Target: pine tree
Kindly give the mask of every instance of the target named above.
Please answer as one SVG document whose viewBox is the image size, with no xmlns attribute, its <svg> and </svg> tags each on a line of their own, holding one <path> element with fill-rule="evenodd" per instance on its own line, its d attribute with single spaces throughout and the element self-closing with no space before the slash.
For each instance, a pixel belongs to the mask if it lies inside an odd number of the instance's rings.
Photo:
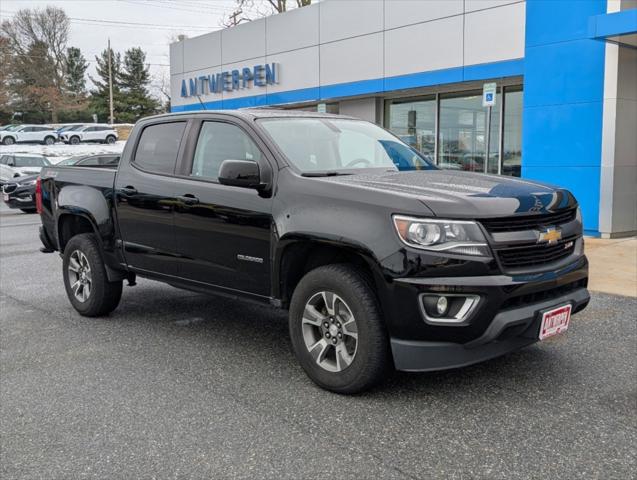
<svg viewBox="0 0 637 480">
<path fill-rule="evenodd" d="M 93 112 L 97 114 L 99 121 L 109 121 L 110 110 L 109 109 L 109 79 L 108 58 L 110 53 L 111 59 L 111 63 L 113 90 L 113 105 L 115 120 L 120 122 L 124 120 L 127 105 L 124 99 L 124 94 L 121 87 L 122 69 L 121 55 L 105 48 L 100 55 L 95 57 L 96 61 L 96 69 L 97 77 L 90 77 L 95 87 L 90 93 L 90 106 Z"/>
<path fill-rule="evenodd" d="M 79 97 L 84 96 L 86 92 L 86 85 L 85 74 L 88 67 L 88 63 L 82 54 L 79 48 L 71 47 L 67 49 L 66 62 L 66 70 L 65 74 L 66 86 L 70 94 Z"/>
<path fill-rule="evenodd" d="M 127 110 L 120 116 L 124 119 L 123 121 L 133 122 L 142 117 L 157 113 L 160 106 L 158 101 L 150 95 L 148 88 L 151 80 L 149 66 L 145 63 L 146 59 L 146 55 L 141 48 L 131 48 L 125 52 L 121 82 L 122 89 L 125 93 L 125 101 L 127 105 Z"/>
</svg>

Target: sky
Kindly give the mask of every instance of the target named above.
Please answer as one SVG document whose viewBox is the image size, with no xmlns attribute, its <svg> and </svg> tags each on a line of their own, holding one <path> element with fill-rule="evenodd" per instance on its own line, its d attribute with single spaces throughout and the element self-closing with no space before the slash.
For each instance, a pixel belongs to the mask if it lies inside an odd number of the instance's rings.
<svg viewBox="0 0 637 480">
<path fill-rule="evenodd" d="M 233 12 L 234 0 L 0 0 L 0 18 L 3 20 L 11 18 L 12 14 L 22 8 L 41 8 L 51 5 L 62 8 L 71 19 L 70 36 L 68 46 L 79 47 L 87 60 L 91 62 L 87 72 L 94 75 L 95 55 L 105 49 L 110 38 L 113 50 L 123 52 L 130 47 L 141 47 L 147 54 L 147 58 L 153 78 L 153 90 L 157 95 L 162 76 L 169 79 L 169 44 L 181 33 L 191 38 L 221 28 L 222 16 Z"/>
</svg>

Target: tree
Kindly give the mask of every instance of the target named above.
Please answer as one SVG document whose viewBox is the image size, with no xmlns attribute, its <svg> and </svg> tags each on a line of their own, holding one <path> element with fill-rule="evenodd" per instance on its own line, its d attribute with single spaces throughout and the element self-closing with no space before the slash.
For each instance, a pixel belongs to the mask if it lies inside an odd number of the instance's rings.
<svg viewBox="0 0 637 480">
<path fill-rule="evenodd" d="M 77 99 L 69 95 L 66 89 L 66 47 L 71 23 L 62 9 L 50 6 L 43 9 L 20 9 L 12 19 L 3 21 L 0 29 L 3 42 L 11 58 L 12 67 L 8 75 L 9 90 L 15 99 L 15 106 L 23 110 L 41 109 L 50 112 L 52 121 L 57 122 L 59 110 L 78 107 Z"/>
<path fill-rule="evenodd" d="M 148 89 L 151 79 L 149 67 L 146 63 L 146 54 L 141 48 L 137 47 L 129 49 L 125 52 L 123 66 L 123 70 L 121 74 L 121 82 L 122 90 L 126 93 L 125 101 L 128 107 L 120 116 L 124 121 L 133 122 L 142 117 L 157 113 L 159 106 L 159 102 L 151 96 Z"/>
<path fill-rule="evenodd" d="M 0 35 L 0 65 L 3 65 L 0 69 L 0 123 L 7 123 L 11 117 L 11 108 L 10 103 L 11 95 L 9 87 L 9 72 L 12 68 L 11 63 L 12 59 L 8 49 L 8 40 L 4 37 Z"/>
<path fill-rule="evenodd" d="M 89 76 L 94 86 L 90 93 L 90 108 L 97 114 L 99 119 L 103 121 L 108 120 L 110 114 L 109 103 L 109 75 L 108 62 L 109 54 L 111 57 L 112 82 L 113 86 L 113 105 L 116 120 L 121 121 L 119 116 L 120 112 L 124 112 L 126 108 L 123 96 L 122 87 L 122 66 L 121 55 L 115 52 L 111 49 L 105 49 L 99 56 L 95 56 L 97 77 Z"/>
<path fill-rule="evenodd" d="M 86 96 L 86 81 L 85 76 L 88 64 L 81 52 L 79 48 L 71 47 L 67 49 L 66 62 L 66 87 L 70 94 L 80 97 Z"/>
<path fill-rule="evenodd" d="M 310 5 L 313 0 L 268 0 L 264 3 L 262 2 L 256 3 L 255 0 L 235 0 L 236 6 L 232 14 L 225 16 L 221 23 L 222 26 L 227 27 L 235 26 L 239 24 L 278 13 L 282 13 L 294 8 L 299 8 Z"/>
</svg>

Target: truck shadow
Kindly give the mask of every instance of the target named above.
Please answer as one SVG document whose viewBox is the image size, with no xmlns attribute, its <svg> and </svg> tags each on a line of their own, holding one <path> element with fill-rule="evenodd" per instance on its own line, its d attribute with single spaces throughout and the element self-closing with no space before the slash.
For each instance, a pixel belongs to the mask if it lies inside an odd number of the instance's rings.
<svg viewBox="0 0 637 480">
<path fill-rule="evenodd" d="M 224 368 L 224 363 L 234 365 L 239 361 L 243 367 L 243 371 L 260 378 L 275 371 L 295 386 L 289 388 L 314 388 L 323 394 L 333 395 L 317 388 L 304 374 L 293 355 L 288 333 L 287 312 L 264 305 L 253 304 L 230 298 L 202 295 L 144 282 L 124 297 L 120 306 L 111 317 L 116 322 L 153 322 L 158 335 L 165 334 L 192 342 L 201 349 L 204 363 L 206 359 L 219 368 Z M 397 398 L 431 396 L 440 398 L 470 395 L 497 395 L 505 390 L 526 398 L 534 392 L 560 389 L 560 381 L 567 375 L 580 375 L 577 368 L 562 351 L 562 341 L 536 344 L 505 356 L 467 367 L 447 371 L 418 373 L 394 372 L 389 374 L 387 380 L 373 390 L 357 397 L 387 401 Z M 250 380 L 244 377 L 241 384 Z"/>
</svg>

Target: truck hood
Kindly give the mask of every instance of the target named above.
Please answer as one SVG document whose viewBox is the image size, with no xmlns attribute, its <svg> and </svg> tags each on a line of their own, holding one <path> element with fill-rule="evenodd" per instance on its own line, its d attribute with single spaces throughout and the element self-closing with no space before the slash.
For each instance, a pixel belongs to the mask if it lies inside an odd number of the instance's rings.
<svg viewBox="0 0 637 480">
<path fill-rule="evenodd" d="M 325 180 L 362 188 L 394 193 L 401 196 L 415 197 L 425 204 L 438 217 L 470 218 L 545 213 L 575 206 L 576 200 L 569 191 L 555 186 L 508 177 L 446 170 L 424 170 L 420 171 L 388 172 L 369 173 L 330 177 Z"/>
</svg>

